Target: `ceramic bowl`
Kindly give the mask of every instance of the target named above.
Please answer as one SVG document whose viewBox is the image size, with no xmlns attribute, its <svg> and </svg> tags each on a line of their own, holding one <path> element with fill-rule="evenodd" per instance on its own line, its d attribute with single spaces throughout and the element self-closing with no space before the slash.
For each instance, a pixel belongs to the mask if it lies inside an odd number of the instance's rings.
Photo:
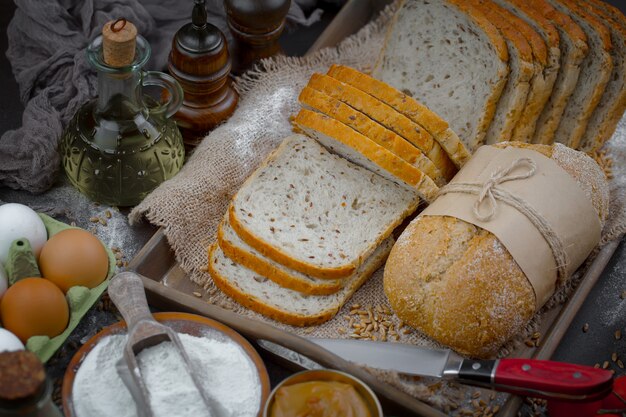
<svg viewBox="0 0 626 417">
<path fill-rule="evenodd" d="M 251 360 L 256 368 L 261 386 L 260 409 L 258 415 L 260 417 L 270 391 L 269 377 L 263 361 L 248 341 L 232 329 L 216 321 L 200 316 L 186 313 L 168 312 L 166 313 L 157 313 L 153 315 L 156 320 L 169 326 L 179 333 L 184 333 L 196 336 L 205 336 L 213 332 L 217 332 L 238 344 L 245 352 Z M 75 378 L 82 362 L 102 338 L 106 336 L 126 333 L 126 324 L 122 321 L 105 328 L 84 344 L 73 357 L 68 366 L 63 380 L 62 391 L 63 409 L 66 417 L 78 417 L 75 413 L 72 396 L 72 391 Z"/>
</svg>

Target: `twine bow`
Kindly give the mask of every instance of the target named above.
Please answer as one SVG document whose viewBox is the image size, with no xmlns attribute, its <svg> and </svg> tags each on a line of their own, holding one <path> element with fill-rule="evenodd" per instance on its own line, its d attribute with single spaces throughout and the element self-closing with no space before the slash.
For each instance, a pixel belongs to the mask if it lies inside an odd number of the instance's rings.
<svg viewBox="0 0 626 417">
<path fill-rule="evenodd" d="M 489 179 L 482 184 L 462 183 L 451 183 L 440 189 L 439 195 L 444 195 L 450 193 L 460 193 L 473 194 L 478 196 L 473 208 L 473 214 L 480 222 L 487 222 L 493 219 L 496 213 L 498 202 L 503 202 L 513 207 L 529 219 L 545 239 L 552 251 L 557 268 L 557 278 L 562 282 L 567 279 L 567 271 L 568 257 L 562 242 L 545 218 L 524 200 L 497 186 L 505 182 L 526 179 L 534 175 L 537 169 L 536 163 L 531 158 L 518 158 L 508 168 L 498 169 L 492 173 Z M 513 170 L 524 165 L 528 167 L 527 171 L 516 175 L 510 175 Z M 481 213 L 481 206 L 485 200 L 490 206 L 485 214 Z"/>
<path fill-rule="evenodd" d="M 529 158 L 521 158 L 516 160 L 507 168 L 494 171 L 491 175 L 490 179 L 485 182 L 474 205 L 474 214 L 477 219 L 481 221 L 486 222 L 492 219 L 496 212 L 497 206 L 497 202 L 493 191 L 496 186 L 505 182 L 529 178 L 535 173 L 537 168 L 535 162 Z M 508 175 L 516 168 L 525 164 L 529 165 L 527 172 L 516 175 Z M 483 215 L 479 209 L 486 197 L 489 204 L 489 211 Z"/>
</svg>

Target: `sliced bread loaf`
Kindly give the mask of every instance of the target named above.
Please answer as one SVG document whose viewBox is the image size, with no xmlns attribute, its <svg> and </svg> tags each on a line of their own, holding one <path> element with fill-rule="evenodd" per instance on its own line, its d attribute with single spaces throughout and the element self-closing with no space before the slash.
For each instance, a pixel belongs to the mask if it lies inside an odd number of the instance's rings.
<svg viewBox="0 0 626 417">
<path fill-rule="evenodd" d="M 505 141 L 510 141 L 515 127 L 519 120 L 527 102 L 531 79 L 534 75 L 535 68 L 533 55 L 530 45 L 519 29 L 512 26 L 510 22 L 496 10 L 496 5 L 489 1 L 479 0 L 468 0 L 469 4 L 479 10 L 494 24 L 506 41 L 509 55 L 509 64 L 510 70 L 507 82 L 496 107 L 496 111 L 485 137 L 485 143 L 490 144 Z"/>
<path fill-rule="evenodd" d="M 524 111 L 521 119 L 513 134 L 513 140 L 524 142 L 535 141 L 539 125 L 540 118 L 552 111 L 553 107 L 548 103 L 553 95 L 563 95 L 565 75 L 560 68 L 561 64 L 561 43 L 559 33 L 555 25 L 525 0 L 493 0 L 500 6 L 506 9 L 532 27 L 542 38 L 546 44 L 548 53 L 546 65 L 542 74 L 546 84 L 544 89 L 539 88 L 539 95 L 543 99 L 538 99 L 536 108 L 532 108 L 533 104 L 529 98 L 528 109 Z M 562 75 L 559 81 L 559 74 Z"/>
<path fill-rule="evenodd" d="M 296 117 L 293 122 L 296 127 L 315 139 L 328 149 L 352 162 L 410 189 L 414 190 L 427 202 L 432 201 L 436 196 L 439 189 L 431 178 L 414 166 L 409 164 L 401 158 L 344 124 L 326 115 L 302 109 Z"/>
<path fill-rule="evenodd" d="M 556 38 L 551 46 L 547 42 L 551 41 L 547 31 L 542 29 L 540 23 L 536 21 L 539 31 L 525 20 L 501 4 L 507 0 L 481 0 L 481 2 L 494 10 L 509 21 L 511 25 L 523 35 L 531 47 L 533 58 L 534 70 L 526 103 L 511 136 L 511 141 L 531 142 L 538 119 L 550 96 L 558 73 L 560 51 L 558 45 L 558 34 L 556 30 L 547 20 L 547 25 L 552 26 L 550 34 Z M 509 4 L 511 8 L 516 7 Z M 541 32 L 547 33 L 544 36 Z"/>
<path fill-rule="evenodd" d="M 303 107 L 320 112 L 343 123 L 382 146 L 419 169 L 430 177 L 438 186 L 446 183 L 440 171 L 429 158 L 418 149 L 403 138 L 373 120 L 361 112 L 321 92 L 305 86 L 299 96 L 299 100 Z"/>
<path fill-rule="evenodd" d="M 375 249 L 418 206 L 419 198 L 415 191 L 399 185 L 329 152 L 315 140 L 302 135 L 294 135 L 286 139 L 246 181 L 233 198 L 229 210 L 229 222 L 240 238 L 261 254 L 291 269 L 317 277 L 335 279 L 350 276 Z"/>
<path fill-rule="evenodd" d="M 318 74 L 313 74 L 308 83 L 308 87 L 326 94 L 360 111 L 382 125 L 405 139 L 426 154 L 440 171 L 446 180 L 450 180 L 456 172 L 456 168 L 443 149 L 426 130 L 378 99 L 360 90 L 326 75 Z"/>
<path fill-rule="evenodd" d="M 368 75 L 346 66 L 338 65 L 332 65 L 327 75 L 352 86 L 368 94 L 373 96 L 402 114 L 428 131 L 441 146 L 455 165 L 459 169 L 471 155 L 454 131 L 449 127 L 447 122 L 421 103 L 391 86 Z"/>
<path fill-rule="evenodd" d="M 510 0 L 518 3 L 526 3 L 529 7 L 533 7 L 538 13 L 552 22 L 557 29 L 560 37 L 561 61 L 559 71 L 552 94 L 538 121 L 533 140 L 534 143 L 543 144 L 550 144 L 554 142 L 555 134 L 566 106 L 570 97 L 575 91 L 578 80 L 582 62 L 588 52 L 587 38 L 581 27 L 572 20 L 570 16 L 557 10 L 546 0 Z"/>
<path fill-rule="evenodd" d="M 393 238 L 388 238 L 382 242 L 346 282 L 343 288 L 335 294 L 322 296 L 307 295 L 283 287 L 228 258 L 217 244 L 212 245 L 209 250 L 209 261 L 208 270 L 216 286 L 235 301 L 248 308 L 273 319 L 288 324 L 298 326 L 307 326 L 320 324 L 332 318 L 353 294 L 385 261 L 393 245 Z"/>
<path fill-rule="evenodd" d="M 343 287 L 343 281 L 338 279 L 334 280 L 317 278 L 292 270 L 264 256 L 243 241 L 235 232 L 230 225 L 228 218 L 228 213 L 218 228 L 217 238 L 219 246 L 227 257 L 247 268 L 275 282 L 280 286 L 309 295 L 326 295 L 334 293 L 338 291 Z"/>
<path fill-rule="evenodd" d="M 581 149 L 588 151 L 599 149 L 612 135 L 626 108 L 626 19 L 617 9 L 609 13 L 599 3 L 604 3 L 597 0 L 590 0 L 586 2 L 580 1 L 579 5 L 586 8 L 605 23 L 611 32 L 612 44 L 611 57 L 613 61 L 613 70 L 605 91 L 596 108 L 591 116 L 586 130 L 581 140 Z"/>
<path fill-rule="evenodd" d="M 484 137 L 492 121 L 496 106 L 508 77 L 508 54 L 506 44 L 499 32 L 481 13 L 469 7 L 464 0 L 412 0 L 404 2 L 395 15 L 395 20 L 390 28 L 379 60 L 373 73 L 374 77 L 383 81 L 423 103 L 448 122 L 471 152 L 483 143 Z"/>
<path fill-rule="evenodd" d="M 573 0 L 549 0 L 553 6 L 563 13 L 569 14 L 572 18 L 585 32 L 589 46 L 589 52 L 583 61 L 576 88 L 569 100 L 555 134 L 555 140 L 572 148 L 578 149 L 583 135 L 587 127 L 589 119 L 599 102 L 604 92 L 612 71 L 613 66 L 610 51 L 612 49 L 610 32 L 602 22 Z"/>
</svg>

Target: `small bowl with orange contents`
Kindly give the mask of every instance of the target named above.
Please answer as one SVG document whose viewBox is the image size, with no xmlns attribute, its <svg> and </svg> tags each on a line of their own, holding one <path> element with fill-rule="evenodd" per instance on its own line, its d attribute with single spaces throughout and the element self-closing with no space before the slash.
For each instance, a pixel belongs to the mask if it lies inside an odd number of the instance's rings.
<svg viewBox="0 0 626 417">
<path fill-rule="evenodd" d="M 110 279 L 116 271 L 116 259 L 112 251 L 92 234 L 85 230 L 65 224 L 43 214 L 38 214 L 45 227 L 46 241 L 38 253 L 32 248 L 28 239 L 20 238 L 12 242 L 5 267 L 10 286 L 0 298 L 0 319 L 4 328 L 17 336 L 28 349 L 37 355 L 42 362 L 46 362 L 64 342 L 86 313 L 97 301 L 105 290 Z"/>
<path fill-rule="evenodd" d="M 263 417 L 294 417 L 303 415 L 337 417 L 355 416 L 362 417 L 383 417 L 382 407 L 375 394 L 365 383 L 353 376 L 343 372 L 328 369 L 299 372 L 285 379 L 272 391 L 264 408 Z"/>
</svg>

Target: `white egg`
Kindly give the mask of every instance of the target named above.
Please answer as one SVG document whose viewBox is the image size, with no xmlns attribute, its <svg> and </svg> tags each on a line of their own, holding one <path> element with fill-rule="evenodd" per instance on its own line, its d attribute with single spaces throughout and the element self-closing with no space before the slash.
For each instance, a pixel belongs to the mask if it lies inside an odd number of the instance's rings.
<svg viewBox="0 0 626 417">
<path fill-rule="evenodd" d="M 44 223 L 34 210 L 24 205 L 14 203 L 10 203 L 0 206 L 0 263 L 5 264 L 7 260 L 9 250 L 12 242 L 17 239 L 22 238 L 28 239 L 37 258 L 41 250 L 47 239 L 47 232 Z"/>
<path fill-rule="evenodd" d="M 1 263 L 0 266 L 0 300 L 1 300 L 8 287 L 8 277 L 6 272 Z"/>
<path fill-rule="evenodd" d="M 7 351 L 16 351 L 23 350 L 24 346 L 20 340 L 14 334 L 3 328 L 0 328 L 0 352 Z"/>
</svg>

